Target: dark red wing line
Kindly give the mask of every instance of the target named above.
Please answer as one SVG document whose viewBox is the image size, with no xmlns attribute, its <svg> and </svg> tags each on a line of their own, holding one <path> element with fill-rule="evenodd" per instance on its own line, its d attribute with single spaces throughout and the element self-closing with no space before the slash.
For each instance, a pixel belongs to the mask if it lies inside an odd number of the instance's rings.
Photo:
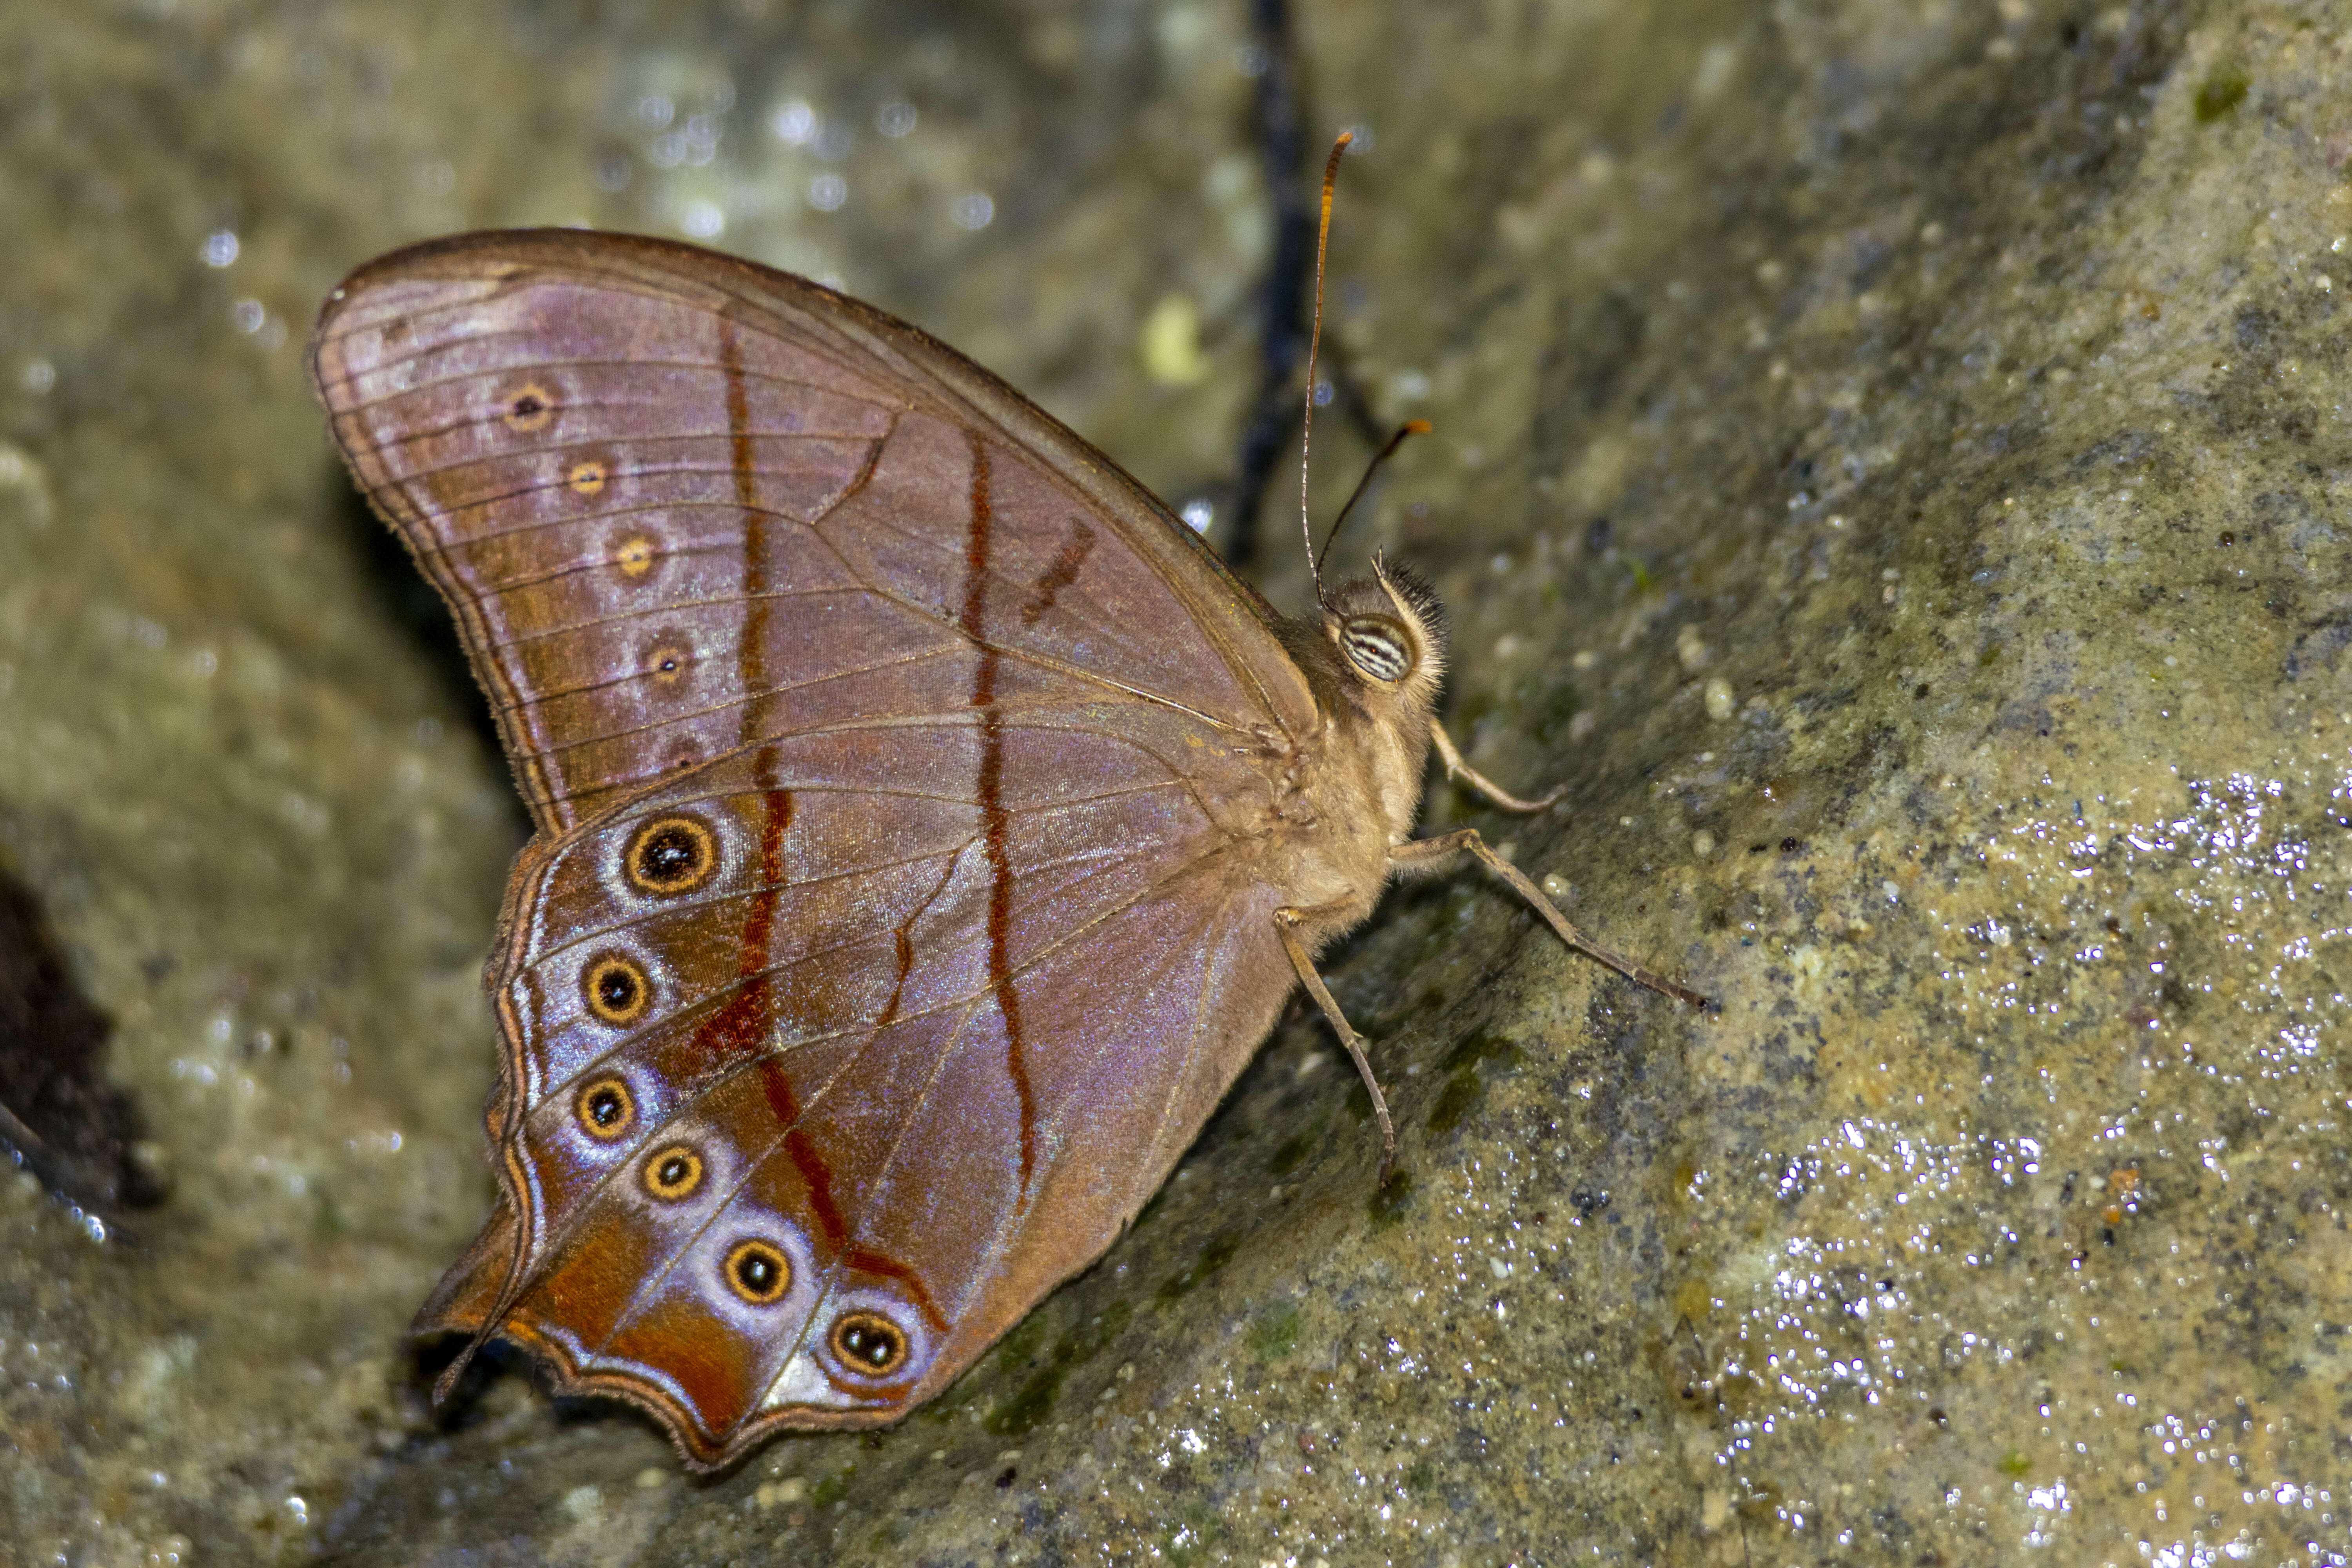
<svg viewBox="0 0 2352 1568">
<path fill-rule="evenodd" d="M 1020 1101 L 1020 1190 L 1025 1194 L 1033 1180 L 1035 1155 L 1034 1094 L 1027 1070 L 1020 1002 L 1007 952 L 1012 874 L 1007 850 L 1007 818 L 1002 797 L 1003 717 L 996 705 L 997 653 L 984 621 L 993 523 L 988 447 L 976 432 L 971 437 L 972 461 L 961 628 L 978 650 L 970 706 L 982 716 L 982 752 L 977 783 L 982 833 L 991 875 L 988 922 L 990 983 L 1006 1037 L 1006 1069 Z"/>
</svg>

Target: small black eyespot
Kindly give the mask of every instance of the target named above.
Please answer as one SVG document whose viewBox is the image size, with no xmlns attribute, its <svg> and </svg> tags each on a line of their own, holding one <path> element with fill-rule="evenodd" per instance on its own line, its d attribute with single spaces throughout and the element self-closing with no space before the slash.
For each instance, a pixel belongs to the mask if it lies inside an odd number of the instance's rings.
<svg viewBox="0 0 2352 1568">
<path fill-rule="evenodd" d="M 719 858 L 713 835 L 702 823 L 686 816 L 662 818 L 640 829 L 630 841 L 625 861 L 628 879 L 642 891 L 664 895 L 690 891 L 707 882 L 717 868 Z"/>
<path fill-rule="evenodd" d="M 1350 663 L 1365 677 L 1388 685 L 1403 679 L 1413 665 L 1409 642 L 1402 627 L 1383 617 L 1360 616 L 1349 619 L 1342 626 L 1340 641 Z"/>
<path fill-rule="evenodd" d="M 644 578 L 657 563 L 662 554 L 655 541 L 639 532 L 624 538 L 612 550 L 612 561 L 625 578 L 633 580 Z"/>
<path fill-rule="evenodd" d="M 604 1023 L 619 1026 L 633 1023 L 645 1013 L 651 998 L 651 985 L 643 970 L 634 961 L 617 954 L 607 954 L 592 961 L 583 975 L 583 990 L 590 1011 Z"/>
<path fill-rule="evenodd" d="M 600 1141 L 612 1141 L 627 1132 L 635 1121 L 635 1104 L 626 1085 L 618 1078 L 605 1078 L 591 1083 L 581 1093 L 576 1103 L 576 1117 L 585 1131 Z"/>
<path fill-rule="evenodd" d="M 846 1313 L 835 1322 L 832 1336 L 833 1348 L 844 1364 L 856 1371 L 871 1374 L 886 1374 L 897 1369 L 907 1357 L 906 1334 L 886 1316 L 869 1310 Z"/>
<path fill-rule="evenodd" d="M 544 427 L 552 418 L 553 400 L 544 389 L 535 383 L 520 387 L 508 397 L 502 416 L 507 426 L 519 433 L 531 433 Z"/>
<path fill-rule="evenodd" d="M 728 1284 L 741 1299 L 755 1305 L 768 1305 L 783 1297 L 791 1283 L 791 1265 L 782 1251 L 771 1242 L 755 1238 L 739 1243 L 729 1254 L 723 1268 Z"/>
<path fill-rule="evenodd" d="M 673 1145 L 659 1152 L 645 1165 L 646 1188 L 656 1197 L 674 1201 L 690 1195 L 699 1185 L 703 1169 L 699 1156 L 683 1145 Z"/>
</svg>

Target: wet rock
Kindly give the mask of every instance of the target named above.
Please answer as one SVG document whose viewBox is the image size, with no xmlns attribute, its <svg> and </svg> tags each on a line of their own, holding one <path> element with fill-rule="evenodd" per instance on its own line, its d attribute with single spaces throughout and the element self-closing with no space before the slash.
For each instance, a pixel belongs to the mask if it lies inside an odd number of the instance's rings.
<svg viewBox="0 0 2352 1568">
<path fill-rule="evenodd" d="M 2347 1173 L 2340 910 L 2352 879 L 2352 579 L 2342 546 L 2344 290 L 2352 281 L 2345 68 L 2326 12 L 2205 5 L 1357 6 L 1301 16 L 1315 116 L 1371 131 L 1341 184 L 1328 328 L 1336 363 L 1382 421 L 1427 416 L 1340 554 L 1383 546 L 1431 571 L 1455 616 L 1452 721 L 1475 763 L 1508 784 L 1570 784 L 1567 806 L 1527 821 L 1435 791 L 1432 826 L 1479 825 L 1597 938 L 1691 976 L 1718 1005 L 1700 1021 L 1580 960 L 1472 875 L 1404 889 L 1331 967 L 1391 1089 L 1405 1159 L 1383 1184 L 1361 1094 L 1318 1024 L 1287 1024 L 1138 1227 L 935 1404 L 884 1434 L 782 1440 L 717 1481 L 690 1481 L 633 1415 L 551 1404 L 508 1357 L 435 1419 L 402 1329 L 489 1202 L 478 1110 L 495 1061 L 476 975 L 521 818 L 445 629 L 329 456 L 300 362 L 308 316 L 349 266 L 406 237 L 475 226 L 582 221 L 687 235 L 836 280 L 972 351 L 1181 501 L 1225 472 L 1252 381 L 1250 297 L 1267 249 L 1236 9 L 681 6 L 625 16 L 362 5 L 312 13 L 186 2 L 62 16 L 0 13 L 1 184 L 22 241 L 0 297 L 0 846 L 110 1037 L 109 1086 L 137 1108 L 166 1199 L 123 1245 L 24 1174 L 0 1185 L 0 1528 L 30 1561 L 955 1562 L 976 1560 L 1997 1563 L 2045 1544 L 2067 1558 L 2342 1562 Z M 1366 448 L 1340 419 L 1317 435 L 1322 516 L 1351 485 Z M 1303 571 L 1271 553 L 1268 592 L 1297 603 Z"/>
</svg>

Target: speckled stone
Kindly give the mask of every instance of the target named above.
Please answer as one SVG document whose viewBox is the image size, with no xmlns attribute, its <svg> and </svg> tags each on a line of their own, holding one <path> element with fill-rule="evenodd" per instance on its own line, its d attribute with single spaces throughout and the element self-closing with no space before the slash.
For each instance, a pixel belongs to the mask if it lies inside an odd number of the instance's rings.
<svg viewBox="0 0 2352 1568">
<path fill-rule="evenodd" d="M 511 1359 L 438 1422 L 402 1329 L 490 1201 L 478 1110 L 495 1061 L 476 975 L 521 817 L 436 608 L 340 478 L 303 377 L 306 321 L 342 270 L 404 238 L 475 226 L 574 220 L 688 235 L 838 281 L 974 352 L 1181 501 L 1226 472 L 1252 374 L 1250 292 L 1268 249 L 1240 4 L 321 6 L 148 0 L 0 8 L 0 849 L 114 1027 L 109 1068 L 140 1110 L 168 1200 L 110 1233 L 20 1175 L 0 1183 L 0 1558 L 30 1563 L 1555 1564 L 2338 1563 L 2352 1538 L 2352 1160 L 2342 983 L 2352 870 L 2352 563 L 2346 558 L 2352 47 L 2335 7 L 1818 0 L 1301 7 L 1313 123 L 1370 130 L 1342 184 L 1331 290 L 1334 360 L 1384 418 L 1429 417 L 1341 555 L 1381 544 L 1430 570 L 1455 613 L 1454 721 L 1476 763 L 1511 784 L 1570 784 L 1568 805 L 1525 822 L 1436 791 L 1432 823 L 1481 826 L 1598 938 L 1691 976 L 1720 1006 L 1700 1021 L 1569 954 L 1494 887 L 1467 876 L 1403 889 L 1330 967 L 1399 1111 L 1404 1175 L 1380 1187 L 1367 1102 L 1318 1024 L 1287 1024 L 1137 1228 L 932 1405 L 884 1434 L 781 1440 L 716 1481 L 690 1480 L 636 1415 L 551 1403 Z M 1338 420 L 1317 446 L 1327 516 L 1364 456 Z M 1268 589 L 1296 604 L 1302 573 L 1278 554 Z"/>
</svg>

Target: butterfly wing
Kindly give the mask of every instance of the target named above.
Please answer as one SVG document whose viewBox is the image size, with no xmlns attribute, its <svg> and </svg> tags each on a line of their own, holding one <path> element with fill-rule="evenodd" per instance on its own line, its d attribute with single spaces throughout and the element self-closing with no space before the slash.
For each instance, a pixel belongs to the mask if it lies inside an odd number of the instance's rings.
<svg viewBox="0 0 2352 1568">
<path fill-rule="evenodd" d="M 943 1386 L 1057 1282 L 1101 1253 L 1163 1178 L 1267 1027 L 1292 979 L 1270 931 L 1273 892 L 1234 869 L 1228 835 L 1201 805 L 1200 767 L 1177 768 L 1157 715 L 1087 713 L 1014 701 L 990 722 L 875 721 L 790 738 L 721 760 L 525 859 L 496 993 L 510 1037 L 528 1041 L 504 1146 L 509 1192 L 522 1197 L 425 1310 L 425 1326 L 474 1331 L 489 1322 L 553 1358 L 568 1383 L 629 1397 L 658 1414 L 697 1464 L 721 1465 L 774 1428 L 887 1421 Z M 638 863 L 664 834 L 708 847 L 707 869 L 650 889 Z"/>
<path fill-rule="evenodd" d="M 1255 852 L 1275 816 L 1284 736 L 1308 733 L 1315 708 L 1261 604 L 1132 480 L 1006 387 L 911 329 L 800 280 L 659 242 L 562 234 L 478 237 L 401 253 L 356 274 L 328 308 L 314 359 L 352 467 L 452 603 L 543 832 L 516 868 L 491 982 L 508 1047 L 506 1089 L 491 1114 L 507 1189 L 499 1212 L 424 1311 L 421 1327 L 503 1331 L 550 1355 L 568 1382 L 630 1398 L 660 1415 L 692 1461 L 722 1464 L 776 1426 L 870 1425 L 939 1390 L 1055 1283 L 1098 1254 L 1156 1187 L 1262 1037 L 1292 984 Z"/>
<path fill-rule="evenodd" d="M 452 605 L 538 826 L 560 832 L 670 773 L 762 738 L 849 713 L 926 710 L 968 702 L 980 672 L 973 623 L 978 596 L 1011 607 L 988 628 L 994 647 L 1105 689 L 1146 693 L 1226 725 L 1310 731 L 1313 703 L 1259 602 L 1191 531 L 1107 459 L 999 381 L 908 325 L 800 279 L 681 245 L 551 229 L 460 237 L 397 251 L 352 275 L 322 312 L 312 363 L 336 438 L 361 482 Z"/>
</svg>

